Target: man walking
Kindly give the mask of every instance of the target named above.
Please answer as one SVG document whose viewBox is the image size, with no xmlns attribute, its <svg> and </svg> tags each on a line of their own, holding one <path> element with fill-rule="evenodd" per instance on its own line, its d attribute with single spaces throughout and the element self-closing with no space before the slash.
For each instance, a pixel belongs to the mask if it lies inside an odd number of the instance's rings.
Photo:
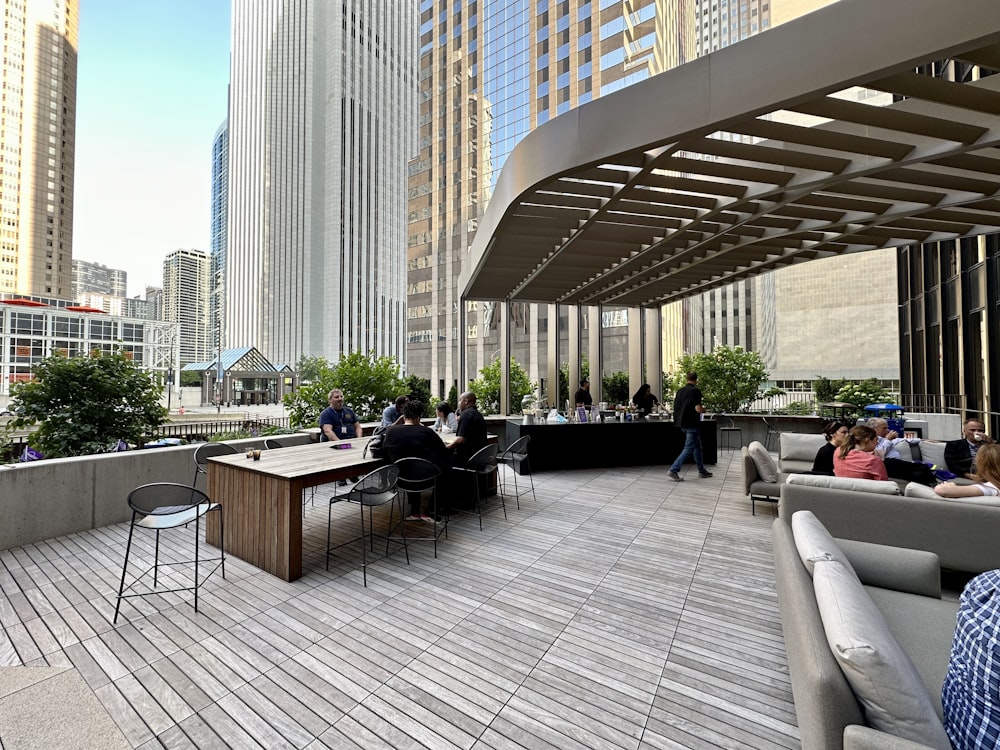
<svg viewBox="0 0 1000 750">
<path fill-rule="evenodd" d="M 677 392 L 674 402 L 674 421 L 685 434 L 685 444 L 681 453 L 669 468 L 668 475 L 674 481 L 684 481 L 679 472 L 687 460 L 693 455 L 700 478 L 707 478 L 713 475 L 705 469 L 700 436 L 701 416 L 705 411 L 702 401 L 702 394 L 697 385 L 697 373 L 693 371 L 687 373 L 687 384 Z"/>
</svg>

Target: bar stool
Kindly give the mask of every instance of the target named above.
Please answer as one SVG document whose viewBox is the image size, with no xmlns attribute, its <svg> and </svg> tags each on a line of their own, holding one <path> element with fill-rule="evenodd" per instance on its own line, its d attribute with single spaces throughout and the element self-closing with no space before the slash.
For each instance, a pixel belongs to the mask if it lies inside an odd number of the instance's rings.
<svg viewBox="0 0 1000 750">
<path fill-rule="evenodd" d="M 720 433 L 720 450 L 732 450 L 743 446 L 741 428 L 736 426 L 734 421 L 731 417 L 721 414 L 717 415 L 717 422 Z M 731 442 L 735 436 L 736 442 L 735 447 Z"/>
</svg>

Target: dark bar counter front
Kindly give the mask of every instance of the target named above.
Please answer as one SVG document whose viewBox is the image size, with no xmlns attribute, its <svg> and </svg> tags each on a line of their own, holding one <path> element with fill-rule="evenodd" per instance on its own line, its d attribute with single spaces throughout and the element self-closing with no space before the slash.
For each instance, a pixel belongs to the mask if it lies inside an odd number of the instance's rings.
<svg viewBox="0 0 1000 750">
<path fill-rule="evenodd" d="M 631 422 L 577 423 L 554 424 L 540 423 L 525 425 L 519 420 L 506 421 L 506 446 L 526 435 L 531 435 L 528 451 L 530 468 L 534 472 L 565 469 L 647 465 L 670 465 L 684 447 L 684 433 L 671 421 L 652 420 Z M 704 463 L 714 465 L 717 461 L 717 443 L 716 420 L 702 420 L 701 435 Z"/>
</svg>

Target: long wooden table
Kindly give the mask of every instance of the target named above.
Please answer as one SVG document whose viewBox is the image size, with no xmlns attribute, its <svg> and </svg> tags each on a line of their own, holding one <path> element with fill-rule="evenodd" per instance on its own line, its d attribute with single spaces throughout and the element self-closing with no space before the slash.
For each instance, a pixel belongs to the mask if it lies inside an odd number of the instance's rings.
<svg viewBox="0 0 1000 750">
<path fill-rule="evenodd" d="M 225 551 L 287 581 L 297 580 L 302 574 L 302 493 L 305 488 L 364 475 L 381 465 L 384 461 L 362 455 L 369 438 L 347 440 L 353 447 L 346 449 L 333 449 L 334 443 L 328 442 L 261 451 L 261 460 L 248 459 L 244 454 L 208 458 L 208 495 L 215 502 L 221 503 L 225 534 Z M 207 514 L 206 540 L 219 547 L 219 520 L 216 514 Z"/>
</svg>

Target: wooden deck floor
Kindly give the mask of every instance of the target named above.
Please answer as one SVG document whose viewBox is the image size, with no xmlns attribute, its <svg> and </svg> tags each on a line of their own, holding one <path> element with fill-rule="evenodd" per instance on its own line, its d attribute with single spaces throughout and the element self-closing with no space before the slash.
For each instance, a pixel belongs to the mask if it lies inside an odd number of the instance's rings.
<svg viewBox="0 0 1000 750">
<path fill-rule="evenodd" d="M 768 508 L 754 517 L 739 488 L 739 461 L 734 460 L 709 479 L 671 483 L 663 467 L 561 472 L 536 476 L 537 499 L 486 517 L 483 532 L 473 517 L 458 517 L 434 560 L 430 543 L 411 544 L 409 566 L 401 552 L 370 565 L 364 589 L 357 548 L 347 547 L 328 573 L 322 568 L 327 509 L 307 507 L 305 576 L 287 583 L 231 558 L 225 579 L 215 578 L 204 587 L 197 615 L 185 595 L 155 596 L 124 605 L 116 628 L 111 623 L 128 526 L 118 525 L 0 553 L 0 665 L 71 666 L 78 670 L 134 747 L 463 748 L 793 748 L 799 746 L 773 581 Z M 336 508 L 343 528 L 354 532 L 356 508 Z M 170 543 L 164 555 L 185 552 Z"/>
</svg>

